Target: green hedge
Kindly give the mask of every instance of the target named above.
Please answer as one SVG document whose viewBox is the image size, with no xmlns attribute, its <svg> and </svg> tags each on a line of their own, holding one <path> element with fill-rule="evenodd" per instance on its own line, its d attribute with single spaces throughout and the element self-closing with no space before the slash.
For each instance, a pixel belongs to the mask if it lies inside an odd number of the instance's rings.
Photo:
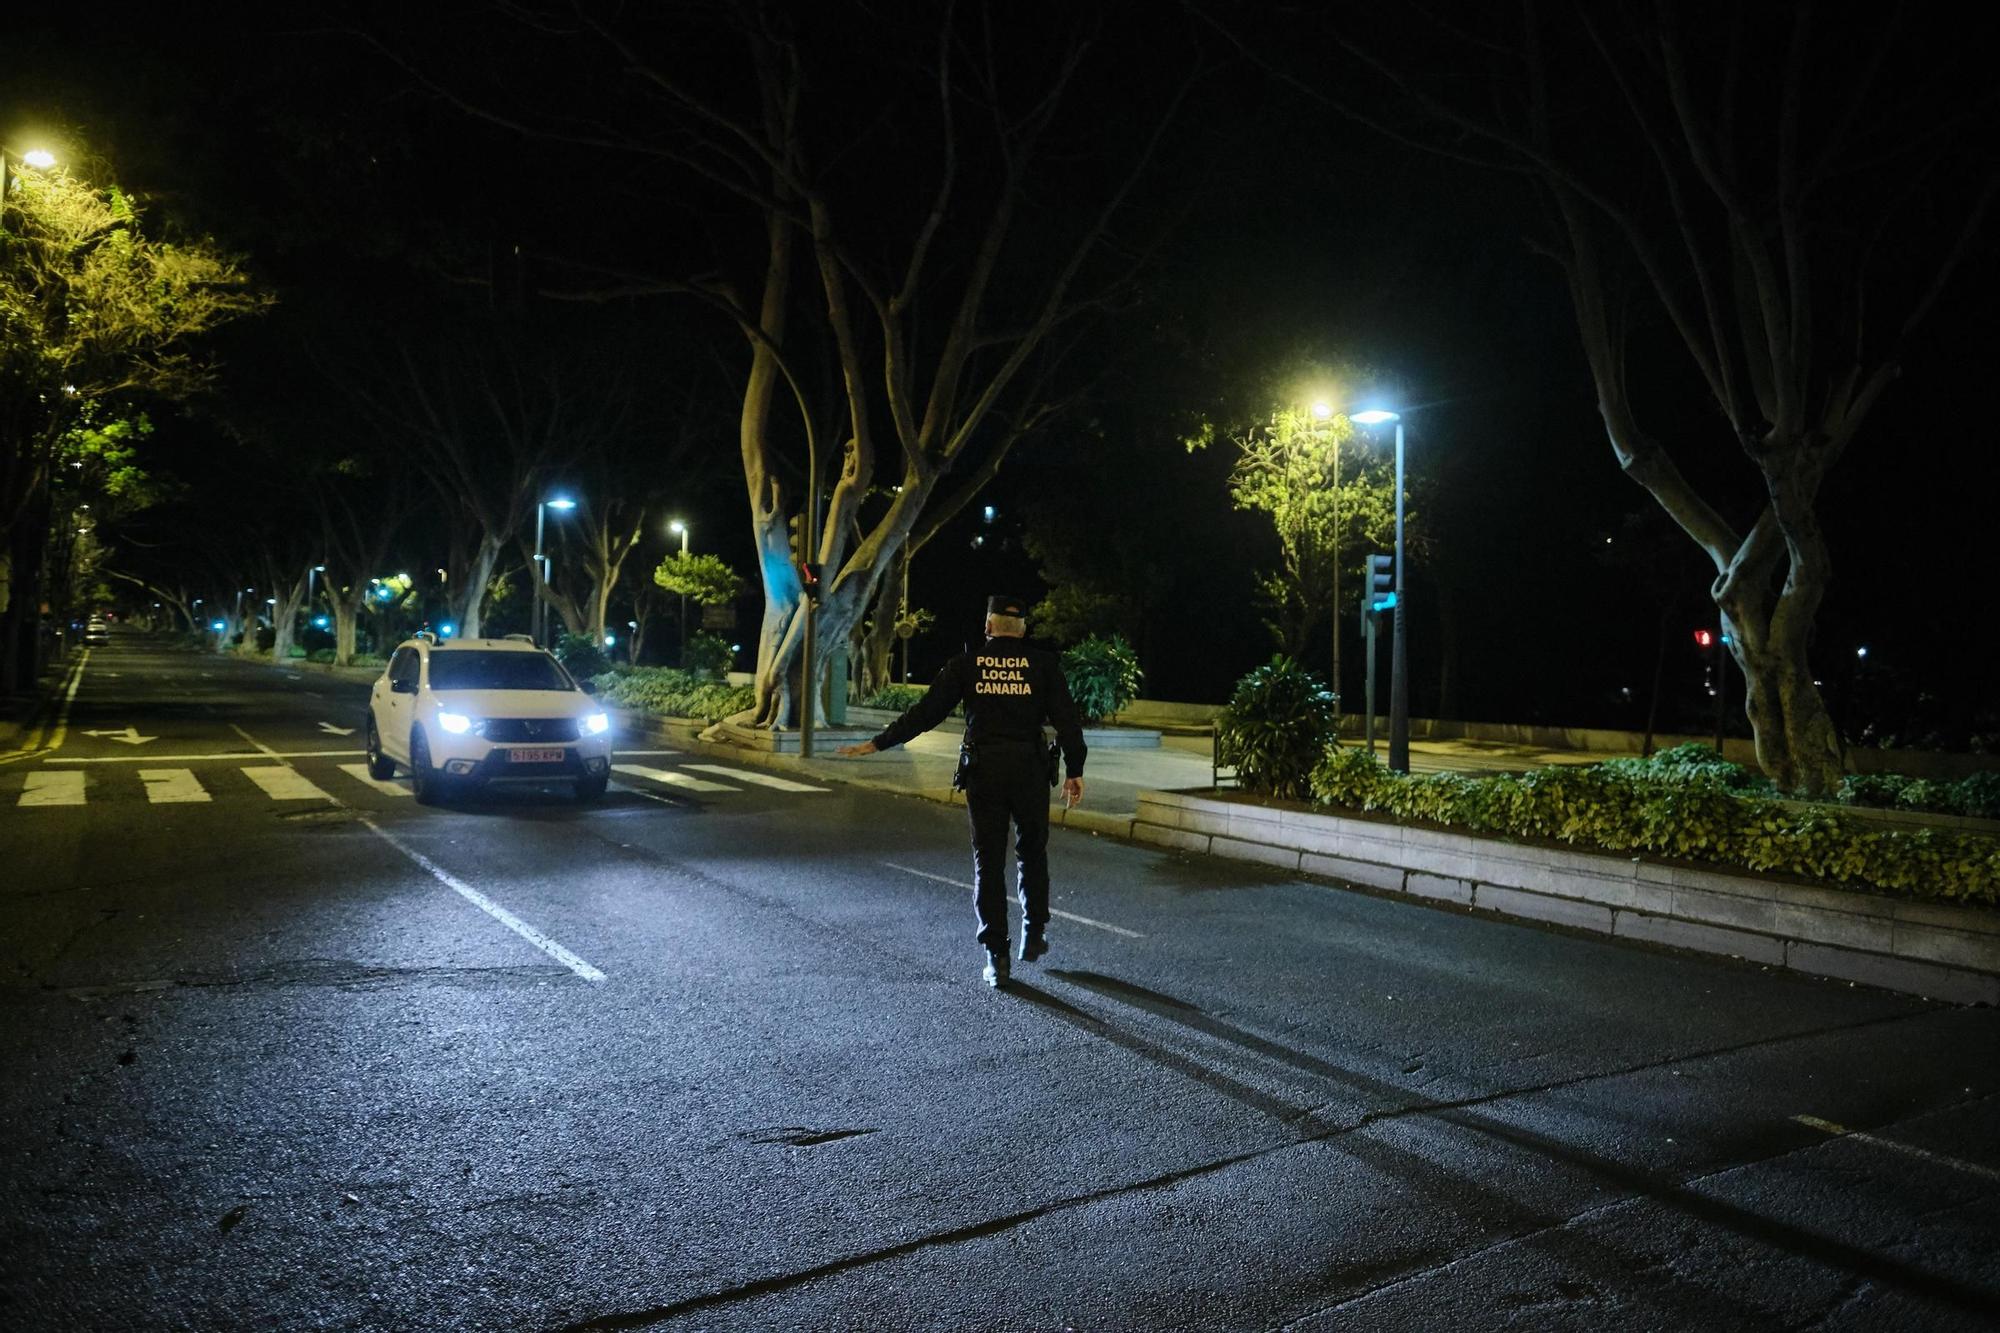
<svg viewBox="0 0 2000 1333">
<path fill-rule="evenodd" d="M 695 718 L 714 722 L 753 706 L 755 695 L 753 686 L 731 686 L 711 678 L 673 668 L 638 668 L 604 673 L 592 679 L 599 698 L 614 705 L 671 716 Z"/>
<path fill-rule="evenodd" d="M 1842 804 L 1951 814 L 1984 819 L 2000 819 L 2000 773 L 1984 772 L 1950 783 L 1911 778 L 1895 774 L 1848 775 L 1838 794 Z"/>
<path fill-rule="evenodd" d="M 864 707 L 893 710 L 899 713 L 914 705 L 926 692 L 926 687 L 904 684 L 889 684 L 878 689 L 863 700 Z"/>
<path fill-rule="evenodd" d="M 1936 829 L 1905 831 L 1859 827 L 1829 809 L 1794 810 L 1771 798 L 1739 793 L 1718 774 L 1652 776 L 1626 761 L 1473 778 L 1455 774 L 1396 774 L 1363 750 L 1339 747 L 1327 751 L 1311 775 L 1312 793 L 1324 803 L 1508 837 L 1545 839 L 1617 852 L 1645 852 L 1907 896 L 1991 905 L 2000 900 L 2000 839 Z"/>
</svg>

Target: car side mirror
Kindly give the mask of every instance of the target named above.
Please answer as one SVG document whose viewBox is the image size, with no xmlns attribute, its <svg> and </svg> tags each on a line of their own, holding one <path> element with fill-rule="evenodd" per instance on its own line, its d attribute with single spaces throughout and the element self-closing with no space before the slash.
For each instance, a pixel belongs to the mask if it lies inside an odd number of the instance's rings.
<svg viewBox="0 0 2000 1333">
<path fill-rule="evenodd" d="M 594 680 L 586 679 L 578 683 L 581 690 L 588 695 L 595 696 L 598 692 L 596 684 Z"/>
<path fill-rule="evenodd" d="M 415 681 L 397 680 L 391 679 L 390 686 L 392 693 L 403 694 L 413 694 L 417 692 Z"/>
</svg>

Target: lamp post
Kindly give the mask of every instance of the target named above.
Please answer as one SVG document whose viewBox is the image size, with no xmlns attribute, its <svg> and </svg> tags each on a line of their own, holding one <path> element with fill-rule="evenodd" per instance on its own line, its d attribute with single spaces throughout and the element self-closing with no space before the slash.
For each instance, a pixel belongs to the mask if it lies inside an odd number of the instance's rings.
<svg viewBox="0 0 2000 1333">
<path fill-rule="evenodd" d="M 56 165 L 55 156 L 44 149 L 33 149 L 19 155 L 19 159 L 23 166 L 34 168 L 38 170 L 46 170 Z M 8 185 L 6 155 L 5 150 L 0 150 L 0 212 L 4 212 Z"/>
<path fill-rule="evenodd" d="M 681 643 L 681 666 L 684 670 L 687 665 L 686 652 L 688 633 L 686 618 L 686 595 L 684 591 L 679 595 L 679 632 Z M 680 556 L 684 566 L 689 554 L 689 527 L 683 520 L 675 519 L 668 524 L 668 532 L 678 534 L 680 538 Z"/>
<path fill-rule="evenodd" d="M 1394 590 L 1390 700 L 1391 713 L 1388 763 L 1391 770 L 1407 773 L 1409 769 L 1409 735 L 1406 638 L 1405 517 L 1405 445 L 1404 426 L 1398 413 L 1384 410 L 1371 410 L 1353 415 L 1350 419 L 1360 425 L 1395 424 L 1395 499 Z"/>
<path fill-rule="evenodd" d="M 1332 455 L 1331 459 L 1333 510 L 1333 543 L 1331 581 L 1332 604 L 1330 637 L 1332 642 L 1332 691 L 1334 696 L 1336 728 L 1342 711 L 1341 640 L 1339 613 L 1340 538 L 1341 532 L 1339 516 L 1340 457 L 1338 432 L 1332 430 L 1333 407 L 1325 401 L 1316 401 L 1311 409 L 1314 420 L 1325 424 L 1332 437 Z"/>
<path fill-rule="evenodd" d="M 551 508 L 564 512 L 574 509 L 576 502 L 571 498 L 559 496 L 538 502 L 536 518 L 535 565 L 535 589 L 531 612 L 531 635 L 537 647 L 544 646 L 546 613 L 545 608 L 545 591 L 548 583 L 551 563 L 544 550 L 544 524 L 546 511 Z"/>
</svg>

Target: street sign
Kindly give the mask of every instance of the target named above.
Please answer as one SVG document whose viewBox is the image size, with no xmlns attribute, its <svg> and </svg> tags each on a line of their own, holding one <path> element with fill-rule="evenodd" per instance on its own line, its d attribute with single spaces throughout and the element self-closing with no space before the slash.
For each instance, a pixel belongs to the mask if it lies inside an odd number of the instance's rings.
<svg viewBox="0 0 2000 1333">
<path fill-rule="evenodd" d="M 733 605 L 726 604 L 704 606 L 701 610 L 701 625 L 703 629 L 733 629 L 735 624 L 735 611 Z"/>
</svg>

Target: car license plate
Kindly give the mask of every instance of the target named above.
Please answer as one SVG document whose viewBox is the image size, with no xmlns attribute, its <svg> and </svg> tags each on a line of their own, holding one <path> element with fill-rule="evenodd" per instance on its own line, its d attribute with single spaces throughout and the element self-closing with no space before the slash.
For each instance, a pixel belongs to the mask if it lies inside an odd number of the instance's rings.
<svg viewBox="0 0 2000 1333">
<path fill-rule="evenodd" d="M 562 748 L 511 748 L 508 752 L 508 763 L 561 763 L 566 755 Z"/>
</svg>

